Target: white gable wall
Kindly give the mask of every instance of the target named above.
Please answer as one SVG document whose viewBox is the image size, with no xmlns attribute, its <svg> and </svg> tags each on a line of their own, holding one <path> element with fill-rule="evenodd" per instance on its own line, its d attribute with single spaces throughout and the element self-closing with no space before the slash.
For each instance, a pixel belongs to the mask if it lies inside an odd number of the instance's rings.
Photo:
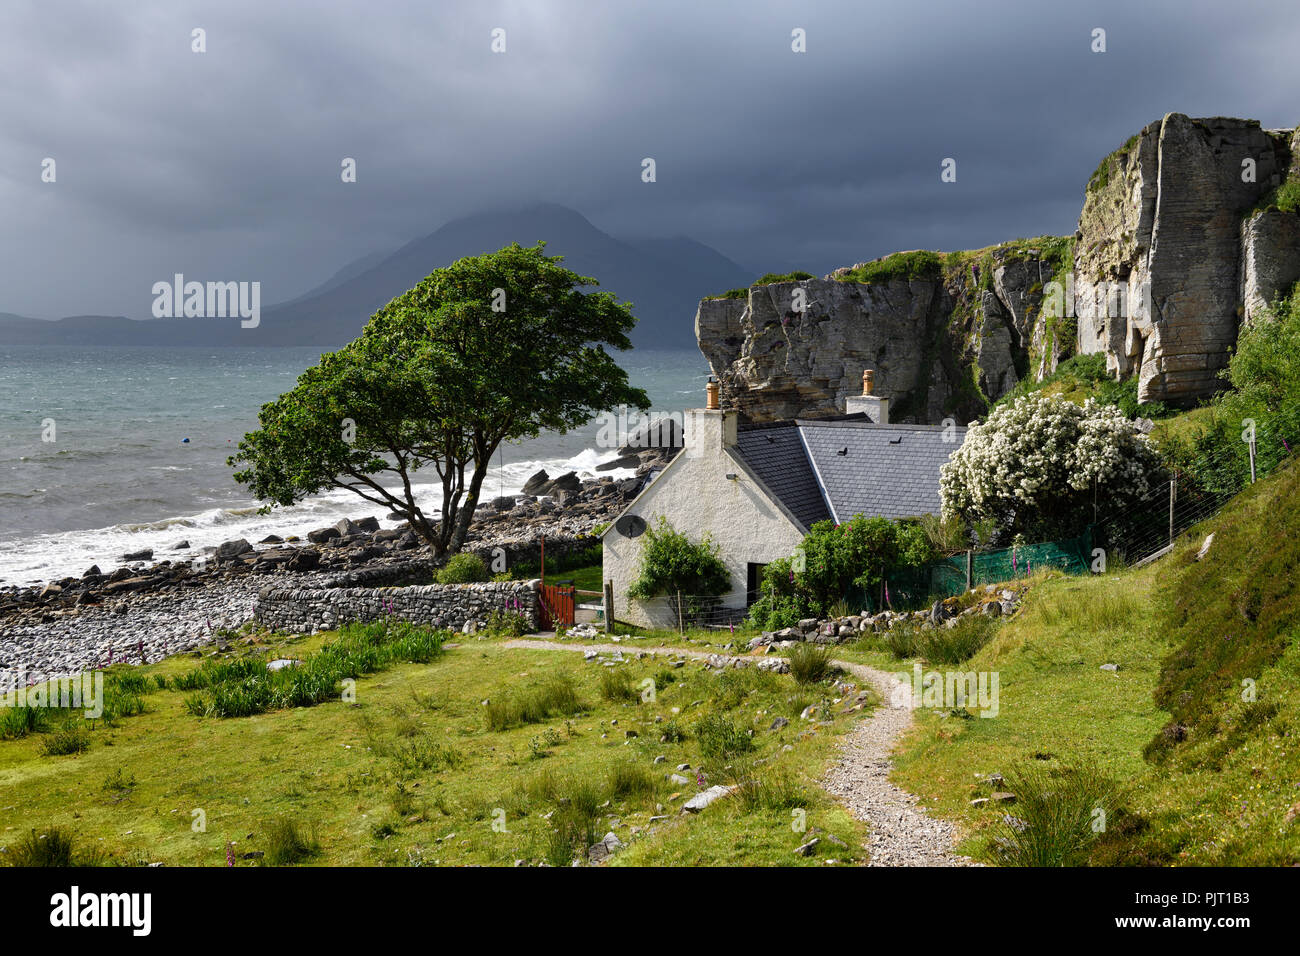
<svg viewBox="0 0 1300 956">
<path fill-rule="evenodd" d="M 804 536 L 791 518 L 777 505 L 727 448 L 735 442 L 735 412 L 696 410 L 687 414 L 685 448 L 624 512 L 642 517 L 650 527 L 662 516 L 694 542 L 710 533 L 731 575 L 732 590 L 722 598 L 725 607 L 745 606 L 748 563 L 766 563 L 791 555 Z M 643 626 L 677 627 L 674 613 L 662 599 L 644 603 L 629 600 L 627 590 L 637 577 L 644 535 L 628 539 L 611 526 L 602 537 L 604 580 L 613 582 L 616 618 Z"/>
</svg>

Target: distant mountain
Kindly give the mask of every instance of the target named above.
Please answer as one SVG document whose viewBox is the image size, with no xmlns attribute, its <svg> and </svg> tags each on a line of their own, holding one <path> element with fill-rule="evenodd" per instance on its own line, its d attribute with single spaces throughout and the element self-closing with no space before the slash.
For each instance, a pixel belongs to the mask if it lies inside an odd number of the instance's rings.
<svg viewBox="0 0 1300 956">
<path fill-rule="evenodd" d="M 494 251 L 513 241 L 527 246 L 546 239 L 548 254 L 564 255 L 567 268 L 598 279 L 601 288 L 632 304 L 639 323 L 631 336 L 635 345 L 695 348 L 693 318 L 701 297 L 751 282 L 753 274 L 711 248 L 688 238 L 618 240 L 597 228 L 575 210 L 555 204 L 535 204 L 460 218 L 386 256 L 373 254 L 344 267 L 321 286 L 292 301 L 262 308 L 260 326 L 243 330 L 237 319 L 193 319 L 133 320 L 122 317 L 76 317 L 53 322 L 15 317 L 0 326 L 0 344 L 159 345 L 307 345 L 333 349 L 355 338 L 373 312 L 435 270 L 461 257 Z"/>
</svg>

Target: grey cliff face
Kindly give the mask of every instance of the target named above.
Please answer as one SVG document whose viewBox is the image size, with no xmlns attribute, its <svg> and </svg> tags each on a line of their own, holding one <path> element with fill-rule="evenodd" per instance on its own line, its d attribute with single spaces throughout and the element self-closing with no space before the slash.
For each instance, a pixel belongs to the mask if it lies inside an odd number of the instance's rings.
<svg viewBox="0 0 1300 956">
<path fill-rule="evenodd" d="M 1028 375 L 1041 380 L 1072 354 L 1106 354 L 1109 373 L 1123 380 L 1137 375 L 1139 399 L 1187 406 L 1217 391 L 1240 328 L 1300 278 L 1300 213 L 1279 209 L 1275 190 L 1289 178 L 1300 181 L 1300 132 L 1263 130 L 1256 121 L 1226 118 L 1193 119 L 1175 112 L 1147 126 L 1104 160 L 1089 182 L 1073 242 L 1048 237 L 943 257 L 933 277 L 859 280 L 864 263 L 818 279 L 750 287 L 745 297 L 702 300 L 696 316 L 696 340 L 722 386 L 723 400 L 754 421 L 837 414 L 847 396 L 859 393 L 863 368 L 876 369 L 877 394 L 889 397 L 894 420 L 937 423 L 949 417 L 969 422 Z"/>
</svg>

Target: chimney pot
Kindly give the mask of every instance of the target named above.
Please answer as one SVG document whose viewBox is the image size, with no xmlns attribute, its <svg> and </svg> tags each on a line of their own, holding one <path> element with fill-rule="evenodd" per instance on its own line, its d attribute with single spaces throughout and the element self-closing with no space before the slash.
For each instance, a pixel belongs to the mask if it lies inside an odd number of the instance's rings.
<svg viewBox="0 0 1300 956">
<path fill-rule="evenodd" d="M 715 410 L 719 410 L 719 385 L 711 375 L 706 385 L 706 409 Z"/>
<path fill-rule="evenodd" d="M 874 384 L 874 370 L 866 369 L 863 373 L 863 390 L 862 395 L 869 396 L 873 394 Z"/>
</svg>

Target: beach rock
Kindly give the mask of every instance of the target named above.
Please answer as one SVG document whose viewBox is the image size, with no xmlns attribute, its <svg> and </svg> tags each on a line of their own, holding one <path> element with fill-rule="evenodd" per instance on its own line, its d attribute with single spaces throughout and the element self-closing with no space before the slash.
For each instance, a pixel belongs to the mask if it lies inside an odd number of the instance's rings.
<svg viewBox="0 0 1300 956">
<path fill-rule="evenodd" d="M 188 549 L 192 546 L 188 540 L 183 540 L 178 542 L 171 547 L 171 550 L 183 550 Z"/>
<path fill-rule="evenodd" d="M 311 530 L 307 536 L 310 542 L 318 544 L 326 542 L 341 536 L 339 530 L 334 527 Z"/>
<path fill-rule="evenodd" d="M 523 495 L 536 495 L 542 493 L 542 489 L 550 481 L 550 477 L 545 469 L 541 469 L 528 478 L 521 490 Z"/>
<path fill-rule="evenodd" d="M 577 477 L 576 472 L 570 471 L 548 482 L 540 493 L 554 496 L 560 492 L 576 492 L 581 490 L 581 480 Z"/>
<path fill-rule="evenodd" d="M 145 549 L 138 551 L 124 554 L 122 560 L 129 562 L 147 561 L 152 560 L 154 553 L 152 549 Z"/>
<path fill-rule="evenodd" d="M 83 573 L 82 577 L 85 578 L 102 575 L 102 573 L 98 565 L 93 565 Z"/>
<path fill-rule="evenodd" d="M 240 538 L 227 541 L 222 543 L 217 547 L 214 557 L 217 562 L 223 562 L 232 560 L 253 551 L 253 546 L 245 539 Z"/>
<path fill-rule="evenodd" d="M 263 538 L 259 543 L 265 544 L 274 543 L 282 543 L 283 539 L 279 536 L 274 534 L 270 534 Z"/>
</svg>

